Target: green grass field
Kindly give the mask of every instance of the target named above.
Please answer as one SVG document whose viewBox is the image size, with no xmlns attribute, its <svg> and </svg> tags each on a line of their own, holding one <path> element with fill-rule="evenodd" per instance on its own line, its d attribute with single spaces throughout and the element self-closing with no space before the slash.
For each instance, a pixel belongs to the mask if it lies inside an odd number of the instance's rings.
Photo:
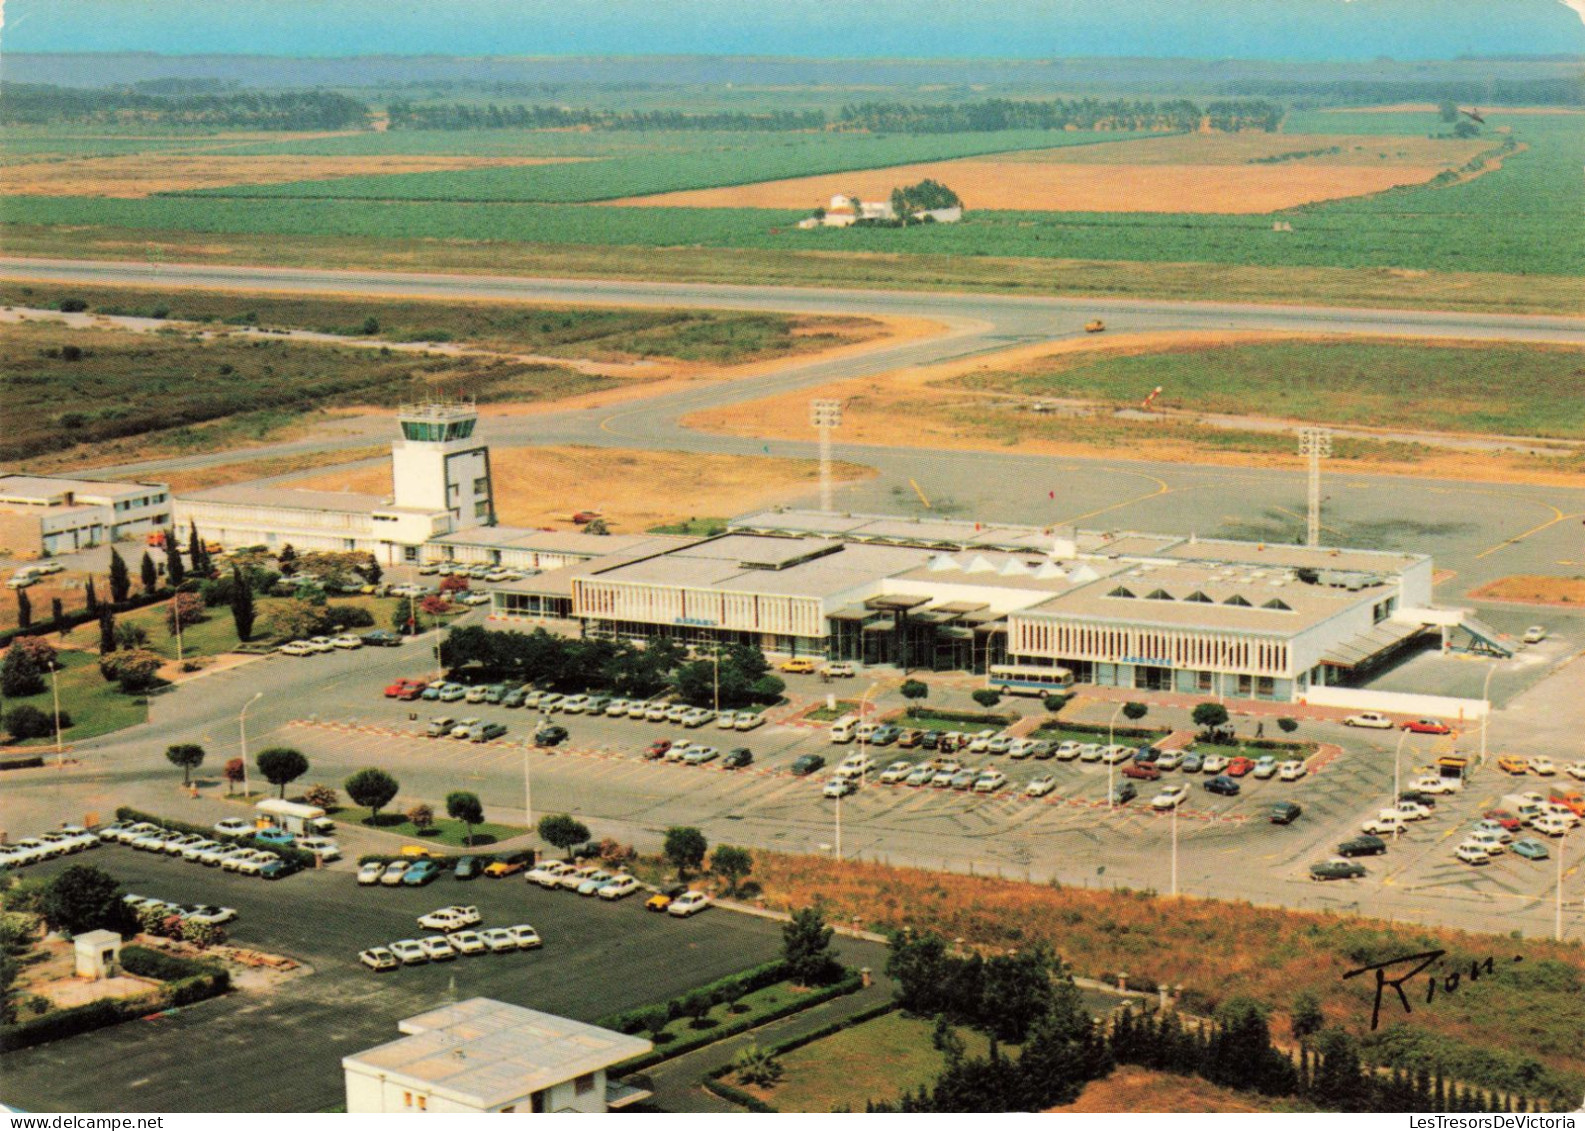
<svg viewBox="0 0 1585 1131">
<path fill-rule="evenodd" d="M 424 842 L 466 849 L 467 826 L 444 815 L 444 805 L 435 806 L 435 823 L 426 830 L 422 830 L 407 820 L 400 806 L 382 810 L 378 827 L 370 823 L 371 813 L 367 808 L 348 805 L 329 811 L 338 821 Z M 526 827 L 488 822 L 473 826 L 473 841 L 471 847 L 480 849 L 524 835 L 529 831 Z"/>
<path fill-rule="evenodd" d="M 61 712 L 71 717 L 71 725 L 62 729 L 62 739 L 66 745 L 85 740 L 143 722 L 149 711 L 143 696 L 121 693 L 115 684 L 105 680 L 98 669 L 96 655 L 75 651 L 61 651 L 58 658 L 62 669 L 56 674 Z M 54 702 L 47 678 L 45 689 L 37 695 L 5 699 L 5 711 L 27 704 L 53 717 Z M 52 736 L 28 740 L 17 745 L 53 747 L 55 740 Z"/>
<path fill-rule="evenodd" d="M 1121 406 L 1137 404 L 1145 392 L 1162 386 L 1161 407 L 1237 415 L 1246 413 L 1337 424 L 1435 431 L 1458 431 L 1563 438 L 1585 438 L 1585 352 L 1563 347 L 1506 345 L 1325 341 L 1196 347 L 1130 356 L 1113 354 L 1058 356 L 1026 373 L 982 372 L 956 382 L 966 387 L 1035 396 L 1081 398 Z"/>
</svg>

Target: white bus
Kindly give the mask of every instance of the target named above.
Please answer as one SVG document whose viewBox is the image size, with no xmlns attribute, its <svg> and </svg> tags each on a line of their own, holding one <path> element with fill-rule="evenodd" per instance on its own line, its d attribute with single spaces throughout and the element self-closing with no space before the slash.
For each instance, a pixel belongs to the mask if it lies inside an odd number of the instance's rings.
<svg viewBox="0 0 1585 1131">
<path fill-rule="evenodd" d="M 1008 665 L 991 665 L 988 670 L 987 684 L 989 688 L 1011 694 L 1043 695 L 1071 688 L 1074 683 L 1073 673 L 1067 668 Z"/>
</svg>

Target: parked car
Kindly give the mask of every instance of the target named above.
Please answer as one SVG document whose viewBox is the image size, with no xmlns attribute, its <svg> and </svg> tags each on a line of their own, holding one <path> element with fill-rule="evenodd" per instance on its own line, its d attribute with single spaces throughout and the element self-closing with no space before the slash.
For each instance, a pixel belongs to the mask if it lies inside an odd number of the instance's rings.
<svg viewBox="0 0 1585 1131">
<path fill-rule="evenodd" d="M 815 660 L 805 657 L 788 659 L 779 665 L 779 670 L 785 673 L 798 674 L 808 674 L 816 671 L 817 666 Z"/>
<path fill-rule="evenodd" d="M 856 673 L 854 665 L 849 662 L 832 662 L 824 665 L 821 669 L 821 673 L 830 678 L 849 678 L 854 677 Z"/>
<path fill-rule="evenodd" d="M 573 872 L 573 866 L 563 861 L 553 860 L 544 862 L 527 873 L 527 881 L 549 889 L 559 888 L 562 877 Z"/>
<path fill-rule="evenodd" d="M 1224 796 L 1236 796 L 1241 790 L 1240 784 L 1235 780 L 1225 775 L 1218 775 L 1203 782 L 1203 788 L 1208 792 Z"/>
<path fill-rule="evenodd" d="M 1153 763 L 1135 761 L 1125 766 L 1121 772 L 1122 776 L 1136 780 L 1149 781 L 1159 780 L 1162 776 L 1161 770 Z"/>
<path fill-rule="evenodd" d="M 645 910 L 657 912 L 665 912 L 674 900 L 684 894 L 689 890 L 686 885 L 673 885 L 657 892 L 644 903 Z"/>
<path fill-rule="evenodd" d="M 599 888 L 596 894 L 602 899 L 612 901 L 619 900 L 639 890 L 642 886 L 636 878 L 630 875 L 622 874 L 614 877 Z"/>
<path fill-rule="evenodd" d="M 1351 860 L 1333 860 L 1312 865 L 1309 870 L 1312 880 L 1323 881 L 1364 877 L 1367 873 L 1366 867 Z"/>
<path fill-rule="evenodd" d="M 1208 754 L 1203 757 L 1202 772 L 1209 775 L 1215 775 L 1225 772 L 1231 761 L 1229 757 L 1219 754 Z"/>
<path fill-rule="evenodd" d="M 436 879 L 439 875 L 441 870 L 439 864 L 429 859 L 422 859 L 412 864 L 402 877 L 401 881 L 404 886 L 424 886 Z"/>
<path fill-rule="evenodd" d="M 1452 728 L 1439 719 L 1427 717 L 1411 720 L 1402 724 L 1402 729 L 1416 734 L 1446 735 L 1452 733 Z"/>
<path fill-rule="evenodd" d="M 1343 721 L 1344 725 L 1356 727 L 1380 729 L 1391 729 L 1393 724 L 1390 718 L 1378 712 L 1366 711 L 1347 716 Z"/>
<path fill-rule="evenodd" d="M 684 763 L 690 765 L 702 765 L 715 759 L 719 754 L 718 748 L 711 746 L 692 746 L 685 753 L 683 759 Z"/>
<path fill-rule="evenodd" d="M 839 799 L 857 791 L 858 786 L 853 777 L 838 775 L 827 780 L 822 789 L 822 795 L 827 798 Z"/>
<path fill-rule="evenodd" d="M 1479 843 L 1466 840 L 1454 849 L 1454 859 L 1464 863 L 1474 865 L 1481 865 L 1490 863 L 1491 855 L 1487 847 Z"/>
<path fill-rule="evenodd" d="M 983 770 L 975 780 L 972 787 L 973 791 L 979 793 L 991 793 L 1003 787 L 1008 780 L 1005 774 L 998 770 Z"/>
<path fill-rule="evenodd" d="M 1302 813 L 1302 807 L 1296 803 L 1285 801 L 1273 802 L 1269 815 L 1269 821 L 1273 824 L 1285 825 L 1293 823 Z"/>
<path fill-rule="evenodd" d="M 400 647 L 402 642 L 400 636 L 390 631 L 382 629 L 377 629 L 361 635 L 360 639 L 364 645 L 375 647 Z"/>
<path fill-rule="evenodd" d="M 321 862 L 332 862 L 341 858 L 342 854 L 339 846 L 335 840 L 325 837 L 312 836 L 301 838 L 295 846 L 300 850 L 314 854 Z"/>
<path fill-rule="evenodd" d="M 1027 797 L 1042 797 L 1052 792 L 1056 787 L 1057 781 L 1055 774 L 1045 773 L 1036 776 L 1029 781 L 1024 790 Z"/>
<path fill-rule="evenodd" d="M 404 875 L 412 865 L 412 861 L 404 860 L 398 860 L 387 863 L 380 877 L 379 882 L 382 886 L 396 886 L 401 883 Z"/>
<path fill-rule="evenodd" d="M 445 936 L 428 936 L 422 939 L 418 940 L 424 951 L 427 958 L 431 961 L 443 961 L 455 959 L 458 953 Z"/>
<path fill-rule="evenodd" d="M 725 756 L 722 763 L 724 769 L 736 769 L 745 767 L 753 763 L 753 753 L 748 747 L 736 747 Z"/>
<path fill-rule="evenodd" d="M 1247 775 L 1256 767 L 1256 762 L 1246 757 L 1236 756 L 1229 761 L 1226 768 L 1223 772 L 1226 776 L 1236 778 Z"/>
<path fill-rule="evenodd" d="M 645 760 L 656 760 L 665 758 L 672 745 L 671 741 L 667 739 L 661 739 L 653 742 L 646 748 L 642 755 Z"/>
<path fill-rule="evenodd" d="M 519 948 L 524 950 L 540 948 L 543 944 L 543 940 L 532 926 L 525 924 L 520 924 L 505 928 L 516 942 Z"/>
<path fill-rule="evenodd" d="M 1545 626 L 1535 625 L 1527 628 L 1522 637 L 1522 642 L 1526 644 L 1534 644 L 1542 642 L 1546 639 L 1548 632 Z"/>
<path fill-rule="evenodd" d="M 886 767 L 879 776 L 880 783 L 893 784 L 903 781 L 914 768 L 914 764 L 907 761 L 895 761 Z"/>
<path fill-rule="evenodd" d="M 667 914 L 677 917 L 688 917 L 708 908 L 712 901 L 710 896 L 703 892 L 695 891 L 687 891 L 670 902 L 666 909 Z"/>
<path fill-rule="evenodd" d="M 475 743 L 488 742 L 505 735 L 508 729 L 505 725 L 491 721 L 482 721 L 469 728 L 467 735 L 469 741 Z"/>
<path fill-rule="evenodd" d="M 417 940 L 400 940 L 390 944 L 389 951 L 404 965 L 417 965 L 427 963 L 429 959 L 429 955 L 424 946 Z"/>
<path fill-rule="evenodd" d="M 484 874 L 487 878 L 503 878 L 526 870 L 529 866 L 533 859 L 533 853 L 529 851 L 519 851 L 498 858 L 485 867 Z"/>
<path fill-rule="evenodd" d="M 765 724 L 765 715 L 761 712 L 745 710 L 738 712 L 735 724 L 736 731 L 749 731 Z"/>
<path fill-rule="evenodd" d="M 1114 805 L 1125 804 L 1137 797 L 1137 790 L 1132 782 L 1125 781 L 1114 784 L 1110 797 L 1110 803 Z"/>
<path fill-rule="evenodd" d="M 382 947 L 373 947 L 360 952 L 359 961 L 365 966 L 377 972 L 396 969 L 403 963 L 392 950 Z"/>
<path fill-rule="evenodd" d="M 230 817 L 218 821 L 213 827 L 215 832 L 222 837 L 233 838 L 248 835 L 254 831 L 251 823 L 240 818 Z"/>
<path fill-rule="evenodd" d="M 1188 785 L 1176 783 L 1166 786 L 1151 801 L 1152 808 L 1159 810 L 1168 810 L 1178 807 L 1188 794 Z"/>
<path fill-rule="evenodd" d="M 796 759 L 792 764 L 791 771 L 795 776 L 806 776 L 815 772 L 825 766 L 825 759 L 819 754 L 805 754 Z"/>
<path fill-rule="evenodd" d="M 1539 776 L 1554 776 L 1557 772 L 1556 765 L 1549 759 L 1543 756 L 1531 756 L 1529 760 L 1529 768 L 1531 772 Z"/>
<path fill-rule="evenodd" d="M 1304 762 L 1299 760 L 1289 760 L 1281 763 L 1278 768 L 1278 776 L 1281 781 L 1292 782 L 1302 779 L 1307 773 L 1307 768 Z"/>
<path fill-rule="evenodd" d="M 477 925 L 482 922 L 482 917 L 476 906 L 450 905 L 425 914 L 417 918 L 417 924 L 421 927 L 446 933 Z"/>
<path fill-rule="evenodd" d="M 1388 849 L 1387 843 L 1379 837 L 1374 835 L 1364 835 L 1351 838 L 1339 844 L 1337 850 L 1341 856 L 1348 857 L 1385 854 Z"/>
<path fill-rule="evenodd" d="M 499 953 L 513 951 L 519 949 L 516 939 L 512 935 L 509 929 L 498 927 L 483 930 L 479 932 L 481 938 L 491 953 Z"/>
<path fill-rule="evenodd" d="M 1251 774 L 1257 779 L 1266 780 L 1275 776 L 1278 766 L 1277 760 L 1274 756 L 1266 755 L 1257 760 Z"/>
<path fill-rule="evenodd" d="M 1510 847 L 1516 855 L 1529 860 L 1540 860 L 1547 859 L 1550 854 L 1547 845 L 1540 841 L 1527 837 L 1515 841 Z"/>
<path fill-rule="evenodd" d="M 535 734 L 535 745 L 542 747 L 554 747 L 564 741 L 570 736 L 566 728 L 558 725 L 550 725 L 538 729 Z"/>
</svg>

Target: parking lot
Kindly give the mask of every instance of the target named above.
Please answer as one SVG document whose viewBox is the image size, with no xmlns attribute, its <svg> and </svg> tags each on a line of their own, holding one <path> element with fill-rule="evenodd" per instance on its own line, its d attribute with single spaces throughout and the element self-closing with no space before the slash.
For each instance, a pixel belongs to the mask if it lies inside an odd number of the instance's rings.
<svg viewBox="0 0 1585 1131">
<path fill-rule="evenodd" d="M 243 991 L 178 1011 L 5 1056 L 4 1100 L 29 1111 L 137 1111 L 141 1094 L 156 1098 L 160 1110 L 318 1111 L 343 1102 L 340 1057 L 397 1038 L 396 1022 L 449 1000 L 485 996 L 590 1021 L 615 1011 L 671 998 L 709 981 L 775 957 L 780 951 L 780 924 L 715 909 L 684 920 L 644 911 L 640 895 L 616 903 L 528 886 L 521 877 L 460 883 L 447 877 L 423 888 L 358 887 L 351 862 L 272 884 L 122 847 L 106 846 L 30 868 L 29 874 L 47 876 L 77 861 L 109 870 L 131 892 L 171 901 L 218 904 L 239 910 L 226 929 L 236 944 L 297 958 L 306 970 L 268 987 Z M 366 947 L 431 933 L 416 927 L 416 916 L 453 903 L 477 905 L 487 927 L 531 923 L 545 940 L 542 948 L 526 952 L 478 955 L 376 974 L 359 965 L 357 954 Z"/>
</svg>

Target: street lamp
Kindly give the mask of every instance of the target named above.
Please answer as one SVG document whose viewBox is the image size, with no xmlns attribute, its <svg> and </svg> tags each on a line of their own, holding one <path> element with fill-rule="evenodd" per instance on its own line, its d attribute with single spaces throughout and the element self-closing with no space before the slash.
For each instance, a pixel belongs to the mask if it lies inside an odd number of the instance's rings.
<svg viewBox="0 0 1585 1131">
<path fill-rule="evenodd" d="M 1394 760 L 1394 787 L 1392 807 L 1396 809 L 1401 793 L 1400 764 L 1401 749 L 1409 733 L 1408 729 L 1402 729 L 1395 749 Z M 1394 840 L 1396 840 L 1401 830 L 1401 821 L 1394 828 Z"/>
<path fill-rule="evenodd" d="M 1174 805 L 1171 810 L 1171 896 L 1176 899 L 1178 892 L 1178 805 Z"/>
<path fill-rule="evenodd" d="M 1556 844 L 1557 852 L 1556 875 L 1555 908 L 1555 940 L 1561 943 L 1563 936 L 1563 881 L 1564 877 L 1563 860 L 1563 852 L 1564 838 L 1558 838 Z"/>
<path fill-rule="evenodd" d="M 54 713 L 55 744 L 56 748 L 58 767 L 63 765 L 63 755 L 57 675 L 58 662 L 54 662 L 49 666 Z"/>
<path fill-rule="evenodd" d="M 526 738 L 523 743 L 523 763 L 525 798 L 525 822 L 530 831 L 530 837 L 535 835 L 532 813 L 531 786 L 530 743 Z"/>
<path fill-rule="evenodd" d="M 263 697 L 264 692 L 260 691 L 244 705 L 239 714 L 239 722 L 241 758 L 244 775 L 244 800 L 248 795 L 249 791 L 248 776 L 247 739 L 245 722 L 247 713 L 253 704 Z"/>
<path fill-rule="evenodd" d="M 1108 749 L 1105 754 L 1108 778 L 1108 800 L 1107 804 L 1109 812 L 1114 808 L 1113 775 L 1114 767 L 1113 752 L 1111 748 L 1115 743 L 1115 724 L 1117 717 L 1125 710 L 1127 703 L 1120 704 L 1109 721 L 1109 736 Z"/>
<path fill-rule="evenodd" d="M 1491 708 L 1489 693 L 1490 682 L 1497 669 L 1495 660 L 1489 668 L 1483 684 L 1482 700 L 1484 708 L 1481 726 L 1481 738 L 1479 764 L 1484 767 L 1487 753 L 1487 733 Z"/>
</svg>

